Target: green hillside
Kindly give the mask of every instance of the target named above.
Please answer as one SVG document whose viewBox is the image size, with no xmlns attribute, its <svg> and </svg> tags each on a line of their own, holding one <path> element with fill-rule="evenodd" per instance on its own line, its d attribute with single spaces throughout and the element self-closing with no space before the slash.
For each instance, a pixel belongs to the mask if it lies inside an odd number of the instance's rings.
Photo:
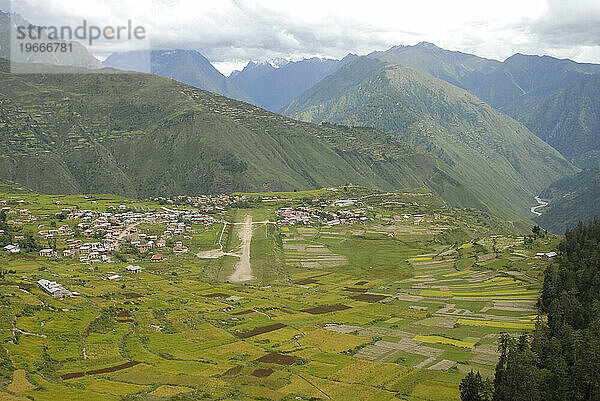
<svg viewBox="0 0 600 401">
<path fill-rule="evenodd" d="M 376 58 L 390 63 L 403 65 L 434 76 L 445 81 L 468 90 L 466 82 L 476 81 L 476 76 L 492 73 L 502 64 L 498 61 L 484 58 L 472 54 L 448 50 L 439 47 L 432 43 L 426 42 L 421 42 L 413 46 L 395 46 L 385 51 L 372 52 L 368 56 L 372 58 Z M 513 84 L 509 86 L 512 94 Z"/>
<path fill-rule="evenodd" d="M 439 194 L 452 205 L 484 208 L 482 200 L 465 185 L 465 181 L 443 163 L 431 156 L 415 150 L 394 136 L 369 129 L 358 129 L 302 123 L 255 107 L 154 75 L 134 73 L 118 73 L 107 68 L 100 73 L 68 74 L 76 69 L 62 68 L 63 74 L 12 75 L 1 71 L 0 78 L 2 88 L 0 114 L 0 170 L 2 178 L 11 179 L 38 191 L 49 193 L 109 193 L 138 196 L 215 193 L 237 191 L 288 190 L 307 189 L 351 183 L 384 189 L 427 187 Z M 28 65 L 22 67 L 41 72 L 48 66 Z"/>
<path fill-rule="evenodd" d="M 14 193 L 12 194 L 21 193 L 31 193 L 32 191 L 28 188 L 16 183 L 9 180 L 0 179 L 0 193 Z"/>
<path fill-rule="evenodd" d="M 600 117 L 597 106 L 600 102 L 600 64 L 582 63 L 546 56 L 515 54 L 502 62 L 483 58 L 470 54 L 440 48 L 430 43 L 423 42 L 413 46 L 396 46 L 382 52 L 373 52 L 368 56 L 384 61 L 409 67 L 443 80 L 466 90 L 527 126 L 533 133 L 548 143 L 581 168 L 595 167 L 594 160 L 598 160 L 600 149 L 599 129 Z"/>
<path fill-rule="evenodd" d="M 191 50 L 176 49 L 175 50 L 131 51 L 111 54 L 107 59 L 103 61 L 103 65 L 121 70 L 149 73 L 173 79 L 186 84 L 231 98 L 247 102 L 252 102 L 251 98 L 233 82 L 218 71 L 201 53 Z"/>
<path fill-rule="evenodd" d="M 596 215 L 600 215 L 600 170 L 598 168 L 585 170 L 573 177 L 562 179 L 554 183 L 541 193 L 542 199 L 549 199 L 549 205 L 541 209 L 542 215 L 535 219 L 539 225 L 555 233 L 563 234 L 569 228 L 574 226 L 580 221 L 586 223 L 592 220 Z"/>
<path fill-rule="evenodd" d="M 542 139 L 558 150 L 567 158 L 583 168 L 595 168 L 599 166 L 600 154 L 600 73 L 582 78 L 566 88 L 556 91 L 542 100 L 527 107 L 514 106 L 511 112 L 533 132 L 537 133 Z"/>
<path fill-rule="evenodd" d="M 560 154 L 530 132 L 527 128 L 460 88 L 413 69 L 369 58 L 363 57 L 343 67 L 336 73 L 326 78 L 292 102 L 285 110 L 286 115 L 315 123 L 326 121 L 354 126 L 367 126 L 395 134 L 400 138 L 439 157 L 468 180 L 486 200 L 486 204 L 496 213 L 527 216 L 534 195 L 552 182 L 574 172 L 574 168 Z"/>
</svg>

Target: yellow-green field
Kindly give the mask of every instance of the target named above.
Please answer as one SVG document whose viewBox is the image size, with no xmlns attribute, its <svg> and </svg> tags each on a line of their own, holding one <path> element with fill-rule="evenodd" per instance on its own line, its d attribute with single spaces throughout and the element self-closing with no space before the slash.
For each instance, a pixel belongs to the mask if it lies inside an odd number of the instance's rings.
<svg viewBox="0 0 600 401">
<path fill-rule="evenodd" d="M 533 258 L 537 251 L 553 249 L 557 239 L 547 236 L 525 246 L 521 235 L 507 231 L 500 222 L 479 212 L 453 210 L 425 191 L 402 191 L 395 194 L 378 194 L 362 189 L 343 195 L 359 201 L 351 207 L 326 206 L 322 212 L 360 209 L 369 219 L 336 225 L 317 223 L 287 226 L 276 225 L 278 208 L 321 204 L 341 197 L 343 189 L 250 195 L 242 208 L 213 209 L 214 225 L 193 224 L 185 236 L 176 237 L 190 252 L 178 255 L 165 248 L 163 261 L 151 262 L 151 254 L 128 254 L 112 263 L 85 264 L 73 257 L 40 257 L 35 251 L 0 255 L 0 339 L 0 400 L 165 400 L 169 399 L 264 400 L 301 399 L 345 400 L 459 400 L 458 384 L 466 372 L 477 369 L 485 376 L 493 376 L 499 332 L 516 334 L 532 329 L 538 319 L 535 303 L 540 287 L 540 277 L 547 262 Z M 30 210 L 28 215 L 7 214 L 15 235 L 63 224 L 75 225 L 82 221 L 57 220 L 56 213 L 66 207 L 104 211 L 120 205 L 158 211 L 163 206 L 156 202 L 134 201 L 112 196 L 58 196 L 27 194 L 0 194 L 5 204 Z M 253 278 L 247 281 L 227 282 L 241 259 L 241 223 L 249 214 L 253 219 L 249 258 Z M 43 278 L 55 281 L 80 295 L 56 300 L 35 284 Z M 148 236 L 163 232 L 165 223 L 143 223 L 137 229 Z M 406 214 L 427 216 L 421 224 L 392 218 Z M 224 253 L 219 257 L 196 257 L 196 253 L 216 250 Z M 60 237 L 53 246 L 64 250 L 68 239 Z M 124 270 L 128 264 L 140 265 L 140 274 Z M 170 209 L 189 207 L 170 203 Z M 37 238 L 44 248 L 48 240 Z M 107 280 L 116 273 L 121 278 Z"/>
</svg>

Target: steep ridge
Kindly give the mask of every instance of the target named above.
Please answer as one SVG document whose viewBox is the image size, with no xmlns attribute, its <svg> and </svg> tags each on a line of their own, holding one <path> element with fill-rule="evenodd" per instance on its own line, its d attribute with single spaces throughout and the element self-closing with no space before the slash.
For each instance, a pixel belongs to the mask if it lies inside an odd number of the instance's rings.
<svg viewBox="0 0 600 401">
<path fill-rule="evenodd" d="M 33 74 L 16 76 L 0 71 L 2 90 L 0 97 L 0 173 L 3 178 L 16 181 L 37 191 L 52 193 L 111 193 L 140 196 L 164 194 L 195 194 L 240 191 L 307 189 L 351 183 L 388 190 L 409 187 L 429 187 L 452 205 L 485 208 L 482 198 L 468 187 L 465 180 L 436 158 L 414 149 L 394 136 L 370 129 L 359 129 L 299 122 L 256 107 L 150 74 L 126 73 L 106 68 L 96 73 L 78 74 L 75 68 L 59 68 L 62 73 L 44 74 L 49 65 L 26 65 Z"/>
<path fill-rule="evenodd" d="M 548 56 L 526 55 L 518 53 L 501 62 L 483 58 L 470 54 L 442 49 L 430 43 L 423 42 L 413 46 L 396 46 L 382 52 L 372 52 L 369 57 L 410 67 L 431 75 L 469 91 L 495 108 L 511 116 L 524 124 L 534 133 L 582 168 L 590 167 L 589 161 L 597 157 L 600 147 L 596 127 L 600 125 L 600 117 L 593 105 L 600 103 L 597 78 L 600 74 L 600 64 L 579 63 L 566 59 L 559 59 Z"/>
<path fill-rule="evenodd" d="M 174 50 L 132 51 L 112 54 L 103 62 L 104 66 L 111 67 L 122 70 L 151 73 L 164 77 L 170 78 L 195 87 L 235 99 L 248 102 L 253 101 L 244 91 L 222 74 L 198 51 L 177 49 Z"/>
<path fill-rule="evenodd" d="M 576 225 L 580 222 L 586 223 L 592 220 L 596 215 L 600 216 L 600 170 L 597 166 L 596 168 L 584 170 L 573 177 L 565 178 L 554 183 L 547 188 L 541 194 L 541 198 L 550 200 L 548 206 L 542 208 L 542 215 L 534 219 L 538 224 L 552 232 L 559 234 L 563 234 L 567 229 Z"/>
<path fill-rule="evenodd" d="M 600 160 L 600 74 L 595 74 L 576 80 L 572 85 L 554 92 L 540 100 L 526 107 L 511 106 L 511 113 L 534 133 L 558 150 L 567 158 L 574 161 L 580 168 L 592 168 L 597 167 Z"/>
<path fill-rule="evenodd" d="M 348 64 L 294 100 L 284 111 L 286 115 L 315 123 L 328 122 L 370 127 L 394 134 L 411 144 L 438 156 L 468 180 L 479 192 L 490 196 L 489 208 L 503 214 L 512 211 L 521 216 L 527 216 L 532 197 L 540 190 L 552 182 L 575 172 L 575 168 L 556 151 L 533 134 L 521 124 L 494 109 L 466 91 L 417 70 L 365 57 Z"/>
</svg>

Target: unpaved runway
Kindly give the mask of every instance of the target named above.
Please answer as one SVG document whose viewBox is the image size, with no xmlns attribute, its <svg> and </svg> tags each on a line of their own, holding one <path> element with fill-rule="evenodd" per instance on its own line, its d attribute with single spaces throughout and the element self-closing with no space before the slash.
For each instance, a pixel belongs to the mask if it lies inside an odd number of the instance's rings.
<svg viewBox="0 0 600 401">
<path fill-rule="evenodd" d="M 235 270 L 229 278 L 229 282 L 236 283 L 252 280 L 255 278 L 252 274 L 250 262 L 250 247 L 252 236 L 252 217 L 248 214 L 245 219 L 244 223 L 239 223 L 241 224 L 239 228 L 238 233 L 241 243 L 241 251 L 240 260 L 236 265 Z"/>
</svg>

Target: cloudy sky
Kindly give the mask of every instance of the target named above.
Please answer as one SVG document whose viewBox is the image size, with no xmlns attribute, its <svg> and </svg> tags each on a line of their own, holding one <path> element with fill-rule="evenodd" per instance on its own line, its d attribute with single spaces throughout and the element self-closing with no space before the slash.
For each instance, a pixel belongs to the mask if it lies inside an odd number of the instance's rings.
<svg viewBox="0 0 600 401">
<path fill-rule="evenodd" d="M 401 44 L 406 46 L 427 40 L 447 49 L 469 52 L 480 56 L 502 60 L 515 53 L 544 54 L 586 62 L 600 63 L 600 0 L 424 0 L 414 1 L 392 0 L 306 0 L 300 1 L 278 0 L 19 0 L 0 0 L 0 10 L 17 12 L 34 24 L 77 27 L 85 19 L 88 23 L 100 26 L 126 24 L 129 19 L 135 25 L 144 25 L 148 39 L 141 41 L 99 42 L 89 49 L 100 59 L 107 57 L 111 52 L 152 47 L 161 49 L 180 48 L 200 50 L 222 73 L 228 74 L 234 69 L 241 69 L 249 60 L 263 61 L 275 58 L 297 59 L 312 56 L 340 58 L 349 53 L 363 54 Z"/>
</svg>

